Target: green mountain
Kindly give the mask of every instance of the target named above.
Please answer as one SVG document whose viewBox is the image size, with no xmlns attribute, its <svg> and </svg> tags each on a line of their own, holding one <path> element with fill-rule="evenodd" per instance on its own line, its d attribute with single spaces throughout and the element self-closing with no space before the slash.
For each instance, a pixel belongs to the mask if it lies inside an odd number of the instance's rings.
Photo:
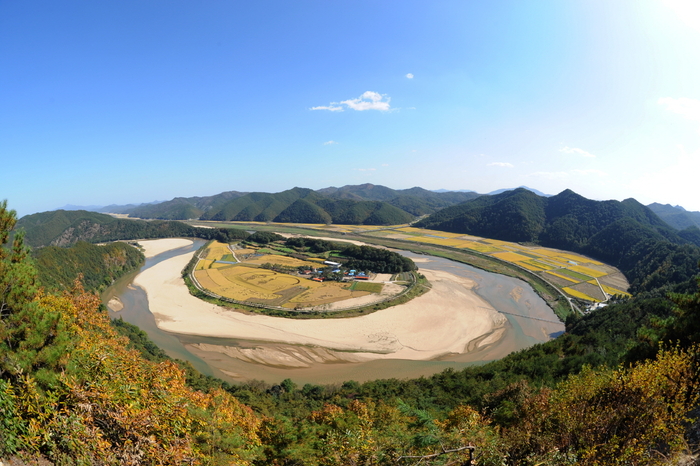
<svg viewBox="0 0 700 466">
<path fill-rule="evenodd" d="M 227 202 L 217 210 L 212 210 L 201 216 L 202 220 L 235 221 L 251 221 L 270 222 L 358 224 L 383 225 L 407 223 L 413 220 L 413 216 L 398 208 L 381 201 L 365 201 L 349 199 L 333 199 L 309 189 L 297 187 L 280 193 L 250 193 Z"/>
<path fill-rule="evenodd" d="M 518 189 L 491 196 L 483 196 L 471 201 L 444 209 L 418 222 L 415 226 L 445 231 L 470 234 L 509 241 L 533 243 L 545 246 L 583 253 L 618 267 L 628 278 L 634 291 L 648 288 L 650 280 L 657 285 L 665 281 L 674 282 L 682 276 L 686 279 L 695 273 L 698 259 L 691 245 L 693 236 L 691 231 L 684 238 L 672 229 L 649 209 L 631 198 L 623 201 L 595 201 L 587 199 L 568 189 L 553 197 L 542 197 L 524 189 Z M 638 266 L 644 262 L 647 266 L 642 272 L 638 272 Z M 677 259 L 671 268 L 671 257 Z"/>
<path fill-rule="evenodd" d="M 306 199 L 298 199 L 274 218 L 274 222 L 295 223 L 327 224 L 332 222 L 331 215 L 322 208 Z"/>
<path fill-rule="evenodd" d="M 310 189 L 300 188 L 295 188 L 275 194 L 258 192 L 250 193 L 227 202 L 215 209 L 211 210 L 200 217 L 203 220 L 236 221 L 258 221 L 263 222 L 272 221 L 293 203 L 297 200 L 306 198 L 313 203 L 317 195 Z"/>
<path fill-rule="evenodd" d="M 112 206 L 113 210 L 129 214 L 130 217 L 146 219 L 179 220 L 194 219 L 228 221 L 265 221 L 300 223 L 362 223 L 366 221 L 381 225 L 390 223 L 390 218 L 400 219 L 400 224 L 413 220 L 408 216 L 419 216 L 432 213 L 444 208 L 480 196 L 472 192 L 433 192 L 418 187 L 402 190 L 395 190 L 379 185 L 365 184 L 338 188 L 332 187 L 314 191 L 304 188 L 295 188 L 278 193 L 245 193 L 231 191 L 208 197 L 179 197 L 165 202 L 128 206 Z M 376 204 L 353 206 L 351 202 L 373 201 L 386 203 L 396 209 L 379 208 Z M 328 200 L 347 201 L 334 206 Z M 296 206 L 291 206 L 299 199 L 306 201 Z M 312 206 L 320 207 L 320 200 L 326 201 L 321 209 Z M 332 211 L 336 212 L 338 220 L 333 219 Z M 369 211 L 377 213 L 372 215 Z"/>
<path fill-rule="evenodd" d="M 17 228 L 25 230 L 25 242 L 33 248 L 48 246 L 70 246 L 80 241 L 84 241 L 94 243 L 121 240 L 179 237 L 195 237 L 207 239 L 245 238 L 249 235 L 244 230 L 220 228 L 222 229 L 199 228 L 175 221 L 162 221 L 158 220 L 150 221 L 115 218 L 109 215 L 84 211 L 67 211 L 59 210 L 34 214 L 23 217 L 17 222 Z"/>
<path fill-rule="evenodd" d="M 394 190 L 387 187 L 368 183 L 361 185 L 347 185 L 340 188 L 332 187 L 321 189 L 316 192 L 335 199 L 365 200 L 382 201 L 414 215 L 419 216 L 432 213 L 446 207 L 476 198 L 479 194 L 472 192 L 437 192 L 429 191 L 419 187 L 401 190 Z"/>
<path fill-rule="evenodd" d="M 677 242 L 682 242 L 678 236 L 660 219 L 650 210 L 633 199 L 622 201 L 596 201 L 587 199 L 568 189 L 555 196 L 549 197 L 539 196 L 526 189 L 518 189 L 491 196 L 482 196 L 474 200 L 444 209 L 417 223 L 416 226 L 454 232 L 461 232 L 510 241 L 537 243 L 557 248 L 579 250 L 589 243 L 590 238 L 618 220 L 625 218 L 633 219 L 662 236 Z"/>
<path fill-rule="evenodd" d="M 229 191 L 212 196 L 184 198 L 180 197 L 171 200 L 154 204 L 145 204 L 126 211 L 130 217 L 149 219 L 178 220 L 197 219 L 206 212 L 219 209 L 222 205 L 231 200 L 247 194 L 235 191 Z"/>
<path fill-rule="evenodd" d="M 673 206 L 666 204 L 653 203 L 646 206 L 669 225 L 678 230 L 682 230 L 694 226 L 700 228 L 700 212 L 687 211 L 679 206 Z"/>
</svg>

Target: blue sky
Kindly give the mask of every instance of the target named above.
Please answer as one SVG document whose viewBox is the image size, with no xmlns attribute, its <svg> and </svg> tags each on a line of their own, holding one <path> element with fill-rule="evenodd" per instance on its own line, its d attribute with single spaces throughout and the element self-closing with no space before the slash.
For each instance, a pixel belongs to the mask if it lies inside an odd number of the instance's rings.
<svg viewBox="0 0 700 466">
<path fill-rule="evenodd" d="M 393 188 L 468 189 L 483 192 L 525 185 L 553 194 L 569 188 L 593 200 L 635 198 L 643 203 L 662 202 L 700 211 L 697 177 L 700 172 L 700 2 L 635 0 L 623 1 L 297 1 L 62 1 L 0 2 L 0 195 L 20 216 L 72 204 L 89 205 L 126 204 L 214 194 L 227 190 L 276 192 L 298 186 L 314 189 L 372 182 Z"/>
</svg>

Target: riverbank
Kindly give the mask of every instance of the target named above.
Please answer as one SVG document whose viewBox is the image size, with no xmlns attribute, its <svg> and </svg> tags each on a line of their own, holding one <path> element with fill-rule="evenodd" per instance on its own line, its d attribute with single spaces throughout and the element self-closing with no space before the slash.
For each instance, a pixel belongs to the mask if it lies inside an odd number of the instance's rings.
<svg viewBox="0 0 700 466">
<path fill-rule="evenodd" d="M 181 271 L 192 257 L 190 253 L 173 257 L 146 270 L 137 276 L 133 283 L 146 290 L 150 309 L 159 328 L 172 333 L 210 337 L 251 340 L 315 348 L 302 357 L 333 362 L 345 361 L 350 362 L 378 359 L 398 359 L 427 360 L 450 354 L 461 354 L 476 346 L 475 341 L 493 341 L 485 337 L 505 325 L 506 318 L 472 290 L 475 284 L 472 280 L 442 271 L 423 271 L 434 286 L 429 292 L 407 303 L 364 316 L 346 319 L 297 320 L 247 314 L 206 303 L 190 295 L 180 275 Z M 275 366 L 296 367 L 299 358 L 289 356 L 288 351 L 270 351 L 266 349 L 260 353 L 225 350 L 229 357 L 244 357 L 256 362 Z M 188 240 L 168 240 L 142 242 L 148 254 L 184 246 Z"/>
</svg>

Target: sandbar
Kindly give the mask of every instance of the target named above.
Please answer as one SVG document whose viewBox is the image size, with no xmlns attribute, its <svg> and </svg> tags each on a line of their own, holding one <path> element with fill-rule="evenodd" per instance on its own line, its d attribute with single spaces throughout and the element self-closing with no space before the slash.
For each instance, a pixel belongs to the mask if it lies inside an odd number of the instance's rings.
<svg viewBox="0 0 700 466">
<path fill-rule="evenodd" d="M 165 238 L 167 239 L 145 240 L 141 240 L 137 243 L 143 248 L 145 257 L 149 258 L 170 250 L 188 246 L 192 244 L 192 240 L 181 238 Z"/>
<path fill-rule="evenodd" d="M 432 289 L 409 302 L 367 315 L 353 318 L 302 319 L 288 319 L 245 313 L 204 302 L 190 294 L 180 274 L 192 256 L 191 252 L 175 256 L 159 263 L 141 273 L 135 279 L 133 283 L 146 291 L 150 308 L 160 329 L 172 333 L 310 346 L 352 353 L 352 360 L 395 359 L 429 360 L 448 354 L 461 354 L 470 350 L 470 343 L 489 335 L 504 325 L 507 319 L 473 291 L 475 284 L 472 280 L 442 271 L 422 271 L 432 285 Z M 169 239 L 149 242 L 169 241 L 168 245 L 149 245 L 149 252 L 184 246 Z"/>
</svg>

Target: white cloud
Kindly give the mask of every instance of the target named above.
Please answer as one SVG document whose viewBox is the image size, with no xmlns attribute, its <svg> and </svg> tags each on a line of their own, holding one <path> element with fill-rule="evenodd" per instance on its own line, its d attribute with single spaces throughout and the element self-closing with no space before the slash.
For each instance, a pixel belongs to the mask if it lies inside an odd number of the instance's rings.
<svg viewBox="0 0 700 466">
<path fill-rule="evenodd" d="M 680 98 L 676 99 L 667 97 L 658 99 L 658 104 L 666 106 L 666 110 L 680 115 L 687 119 L 695 121 L 700 121 L 700 101 L 698 100 L 687 98 Z"/>
<path fill-rule="evenodd" d="M 318 110 L 343 111 L 347 108 L 358 111 L 373 110 L 387 111 L 390 110 L 390 97 L 371 91 L 365 91 L 360 97 L 339 102 L 333 102 L 327 106 L 323 106 L 311 107 L 310 110 Z"/>
<path fill-rule="evenodd" d="M 406 74 L 406 78 L 411 79 L 415 78 L 413 77 L 415 76 L 411 73 L 407 73 L 409 74 Z"/>
<path fill-rule="evenodd" d="M 576 154 L 585 157 L 595 158 L 596 156 L 582 149 L 578 148 L 571 148 L 567 146 L 563 147 L 565 148 L 560 149 L 560 153 L 561 152 L 569 154 Z"/>
<path fill-rule="evenodd" d="M 337 106 L 333 106 L 333 104 L 329 105 L 331 106 L 323 106 L 311 107 L 310 110 L 320 110 L 339 111 L 344 111 L 343 107 Z"/>
<path fill-rule="evenodd" d="M 514 168 L 514 165 L 510 163 L 504 162 L 492 162 L 494 163 L 489 163 L 488 166 L 495 166 L 509 168 Z"/>
<path fill-rule="evenodd" d="M 383 166 L 381 167 L 386 167 L 390 165 L 386 163 L 385 163 L 381 165 Z"/>
<path fill-rule="evenodd" d="M 389 110 L 389 104 L 390 98 L 372 91 L 367 91 L 358 98 L 339 102 L 346 105 L 350 108 L 358 111 L 371 110 L 377 110 L 384 111 Z M 386 101 L 382 99 L 386 97 Z"/>
<path fill-rule="evenodd" d="M 323 143 L 323 145 L 333 145 L 338 144 L 338 142 L 331 140 L 328 141 Z"/>
</svg>

